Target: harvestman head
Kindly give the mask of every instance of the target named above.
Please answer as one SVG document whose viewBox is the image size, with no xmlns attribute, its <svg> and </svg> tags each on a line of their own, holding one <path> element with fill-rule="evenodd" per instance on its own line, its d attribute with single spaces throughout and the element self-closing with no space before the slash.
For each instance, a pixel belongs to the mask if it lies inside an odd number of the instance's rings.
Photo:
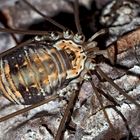
<svg viewBox="0 0 140 140">
<path fill-rule="evenodd" d="M 101 100 L 100 101 L 99 93 L 101 94 L 110 101 L 114 104 L 114 110 L 117 110 L 115 106 L 119 105 L 114 99 L 111 95 L 107 95 L 97 88 L 94 84 L 92 77 L 92 73 L 95 71 L 115 88 L 119 91 L 119 93 L 126 97 L 126 99 L 130 100 L 133 103 L 139 108 L 140 108 L 140 104 L 131 97 L 124 92 L 119 86 L 114 83 L 112 79 L 111 79 L 95 64 L 94 59 L 98 54 L 106 55 L 106 51 L 101 51 L 96 47 L 97 43 L 93 41 L 95 40 L 94 39 L 100 35 L 105 33 L 106 31 L 107 30 L 102 30 L 96 33 L 90 38 L 89 38 L 87 42 L 85 42 L 85 37 L 82 32 L 82 30 L 80 24 L 79 15 L 78 4 L 78 0 L 75 0 L 74 8 L 75 18 L 75 22 L 77 30 L 77 34 L 73 35 L 73 33 L 68 29 L 51 19 L 52 18 L 47 17 L 38 10 L 27 1 L 23 0 L 28 6 L 39 14 L 45 19 L 61 29 L 62 29 L 63 33 L 63 36 L 65 39 L 72 39 L 75 43 L 76 44 L 81 45 L 83 48 L 84 53 L 87 55 L 88 60 L 89 60 L 87 64 L 89 66 L 84 66 L 88 69 L 84 70 L 87 72 L 83 75 L 83 79 L 89 81 L 98 99 L 105 116 L 111 128 L 113 129 L 113 125 L 110 121 L 104 106 Z M 56 135 L 56 140 L 60 139 L 61 135 L 64 130 L 66 121 L 71 114 L 69 110 L 73 107 L 76 98 L 79 90 L 75 90 L 71 97 L 61 122 Z M 23 109 L 16 112 L 0 118 L 0 122 L 4 121 L 20 114 L 28 111 L 39 106 L 49 102 L 49 101 L 54 100 L 60 96 L 58 95 L 52 95 L 52 97 L 51 97 L 36 104 L 35 104 Z M 0 31 L 3 32 L 13 33 L 20 34 L 42 35 L 44 40 L 44 36 L 51 34 L 47 32 L 47 31 L 29 31 L 10 29 L 6 29 L 0 28 Z M 34 42 L 33 38 L 24 42 L 5 52 L 0 54 L 0 58 L 7 54 L 19 48 Z M 62 35 L 62 33 L 57 32 L 59 33 L 56 34 L 52 32 L 50 38 L 51 37 L 52 40 L 57 40 L 57 36 Z M 118 112 L 124 121 L 126 121 L 124 116 L 119 112 Z M 36 42 L 37 41 L 41 41 L 41 38 L 35 37 Z M 127 129 L 130 131 L 129 126 L 126 124 Z M 80 86 L 82 82 L 83 81 L 80 81 Z"/>
</svg>

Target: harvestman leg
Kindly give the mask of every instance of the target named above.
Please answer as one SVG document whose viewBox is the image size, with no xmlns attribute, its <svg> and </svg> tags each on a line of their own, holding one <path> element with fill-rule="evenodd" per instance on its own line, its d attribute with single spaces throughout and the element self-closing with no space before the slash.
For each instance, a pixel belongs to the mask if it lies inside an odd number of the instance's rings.
<svg viewBox="0 0 140 140">
<path fill-rule="evenodd" d="M 115 88 L 119 91 L 119 93 L 126 97 L 126 99 L 127 99 L 133 103 L 140 109 L 140 104 L 136 101 L 134 100 L 136 99 L 134 99 L 130 96 L 125 93 L 118 85 L 114 83 L 112 79 L 107 76 L 99 67 L 97 67 L 95 68 L 97 72 L 99 72 L 101 76 L 105 79 Z"/>
<path fill-rule="evenodd" d="M 23 109 L 22 109 L 10 114 L 0 118 L 0 122 L 2 122 L 16 116 L 26 112 L 33 109 L 45 104 L 53 100 L 54 100 L 60 96 L 56 95 L 52 95 L 51 97 L 42 101 L 40 101 L 40 102 L 35 104 L 28 107 L 26 107 Z"/>
<path fill-rule="evenodd" d="M 121 112 L 122 111 L 119 111 L 116 107 L 116 106 L 120 106 L 120 105 L 111 95 L 104 93 L 104 91 L 96 87 L 99 93 L 102 95 L 108 100 L 112 103 L 113 103 L 113 105 L 109 105 L 104 108 L 112 108 L 119 114 L 123 121 L 124 121 L 125 125 L 126 128 L 129 133 L 128 137 L 132 137 L 133 135 L 129 127 L 127 120 Z"/>
<path fill-rule="evenodd" d="M 95 85 L 94 84 L 93 79 L 91 79 L 90 82 L 94 91 L 97 98 L 99 102 L 104 114 L 106 119 L 107 119 L 107 121 L 112 129 L 114 129 L 112 124 L 110 120 L 109 119 L 108 115 L 103 104 L 99 95 L 99 93 Z M 92 76 L 92 75 L 91 74 L 91 76 Z"/>
<path fill-rule="evenodd" d="M 68 104 L 66 108 L 62 119 L 59 126 L 57 133 L 55 137 L 55 140 L 61 140 L 63 136 L 63 131 L 64 133 L 66 122 L 67 124 L 70 120 L 70 118 L 72 114 L 75 103 L 77 98 L 79 94 L 79 91 L 81 90 L 74 90 L 71 96 Z"/>
<path fill-rule="evenodd" d="M 4 13 L 3 10 L 0 10 L 0 18 L 4 20 L 2 20 L 0 21 L 3 25 L 5 28 L 11 28 L 9 24 L 9 19 L 7 13 Z M 13 33 L 11 33 L 11 37 L 12 37 L 16 44 L 18 44 L 18 41 L 16 37 Z"/>
<path fill-rule="evenodd" d="M 115 105 L 113 105 L 107 106 L 114 109 L 120 116 L 124 122 L 127 130 L 128 130 L 129 134 L 128 138 L 133 136 L 133 135 L 130 129 L 127 121 L 123 114 L 116 108 L 116 104 L 118 106 L 120 106 L 118 102 L 110 95 L 105 93 L 100 89 L 96 87 L 95 86 L 93 81 L 92 79 L 90 80 L 93 90 L 94 90 L 98 100 L 99 100 L 100 106 L 101 104 L 101 109 L 103 109 L 104 114 L 111 128 L 113 128 L 112 124 L 111 123 L 106 112 L 105 108 L 106 108 L 108 107 L 104 107 L 101 100 L 99 96 L 99 92 L 101 94 L 107 99 Z M 97 65 L 95 69 L 95 70 L 107 81 L 114 87 L 118 90 L 120 94 L 124 95 L 126 98 L 127 99 L 133 103 L 139 108 L 140 108 L 140 104 L 136 101 L 130 96 L 125 93 L 119 86 L 114 83 L 112 79 L 110 79 Z"/>
</svg>

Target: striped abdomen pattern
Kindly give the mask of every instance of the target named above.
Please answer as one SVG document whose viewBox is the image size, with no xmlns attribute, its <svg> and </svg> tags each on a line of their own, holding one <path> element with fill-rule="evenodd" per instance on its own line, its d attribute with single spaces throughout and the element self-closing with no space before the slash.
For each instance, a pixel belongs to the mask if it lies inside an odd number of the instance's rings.
<svg viewBox="0 0 140 140">
<path fill-rule="evenodd" d="M 0 59 L 0 92 L 7 98 L 11 101 L 20 104 L 32 104 L 44 99 L 46 95 L 50 95 L 59 88 L 63 85 L 69 73 L 73 68 L 72 62 L 69 58 L 69 56 L 67 52 L 62 48 L 61 49 L 62 45 L 61 43 L 61 47 L 53 47 L 54 43 L 46 43 L 46 45 L 40 43 L 39 45 L 35 44 L 33 46 L 31 43 L 28 47 L 26 46 L 11 53 L 5 56 Z"/>
</svg>

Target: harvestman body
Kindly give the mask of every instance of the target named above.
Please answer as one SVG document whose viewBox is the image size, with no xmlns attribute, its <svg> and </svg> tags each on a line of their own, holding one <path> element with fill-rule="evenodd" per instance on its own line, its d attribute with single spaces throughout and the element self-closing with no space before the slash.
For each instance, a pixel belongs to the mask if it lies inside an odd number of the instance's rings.
<svg viewBox="0 0 140 140">
<path fill-rule="evenodd" d="M 105 33 L 105 30 L 96 33 L 85 43 L 85 38 L 82 33 L 78 18 L 78 13 L 77 9 L 78 1 L 76 0 L 75 3 L 75 10 L 76 14 L 75 17 L 78 33 L 74 34 L 60 25 L 50 19 L 46 19 L 63 29 L 63 33 L 57 32 L 52 32 L 48 33 L 44 32 L 35 32 L 42 36 L 37 36 L 33 39 L 27 41 L 18 45 L 10 50 L 1 54 L 0 65 L 0 74 L 1 72 L 0 81 L 0 91 L 6 98 L 12 102 L 19 104 L 36 104 L 27 108 L 15 113 L 9 115 L 0 119 L 0 121 L 3 121 L 45 103 L 45 97 L 52 95 L 54 96 L 46 101 L 47 102 L 60 96 L 69 91 L 73 93 L 65 113 L 64 116 L 70 116 L 68 111 L 71 107 L 76 97 L 76 92 L 78 91 L 79 85 L 81 85 L 84 80 L 90 81 L 93 88 L 105 115 L 109 124 L 112 127 L 104 107 L 99 97 L 99 93 L 94 84 L 91 75 L 92 71 L 96 71 L 104 78 L 110 83 L 124 96 L 138 107 L 140 108 L 140 104 L 118 87 L 111 79 L 107 77 L 101 69 L 97 66 L 94 59 L 97 55 L 101 54 L 108 58 L 113 64 L 114 60 L 111 60 L 109 56 L 115 54 L 112 50 L 113 50 L 113 46 L 106 50 L 100 51 L 97 47 L 97 43 L 93 41 L 98 35 Z M 60 136 L 64 128 L 65 121 L 68 117 L 64 117 L 61 122 L 55 139 L 60 139 Z M 26 3 L 36 11 L 43 16 L 42 14 L 33 7 L 28 2 L 24 0 L 25 4 Z M 10 30 L 6 30 L 10 32 L 15 32 Z M 35 34 L 33 31 L 31 34 Z"/>
</svg>

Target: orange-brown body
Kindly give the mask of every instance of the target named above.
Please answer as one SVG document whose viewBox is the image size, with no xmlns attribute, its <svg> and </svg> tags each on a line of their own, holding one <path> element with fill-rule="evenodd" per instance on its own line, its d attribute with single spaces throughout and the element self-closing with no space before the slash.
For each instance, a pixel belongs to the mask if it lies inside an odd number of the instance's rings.
<svg viewBox="0 0 140 140">
<path fill-rule="evenodd" d="M 46 95 L 47 96 L 50 95 L 56 91 L 61 89 L 65 84 L 66 79 L 67 81 L 77 77 L 84 68 L 84 65 L 86 58 L 81 46 L 76 44 L 71 40 L 65 40 L 61 39 L 52 43 L 48 42 L 38 43 L 38 45 L 36 44 L 31 44 L 15 51 L 7 55 L 2 57 L 0 61 L 0 90 L 3 95 L 8 99 L 13 102 L 20 104 L 32 104 L 44 99 Z M 72 52 L 74 57 L 72 58 L 71 59 Z"/>
</svg>

